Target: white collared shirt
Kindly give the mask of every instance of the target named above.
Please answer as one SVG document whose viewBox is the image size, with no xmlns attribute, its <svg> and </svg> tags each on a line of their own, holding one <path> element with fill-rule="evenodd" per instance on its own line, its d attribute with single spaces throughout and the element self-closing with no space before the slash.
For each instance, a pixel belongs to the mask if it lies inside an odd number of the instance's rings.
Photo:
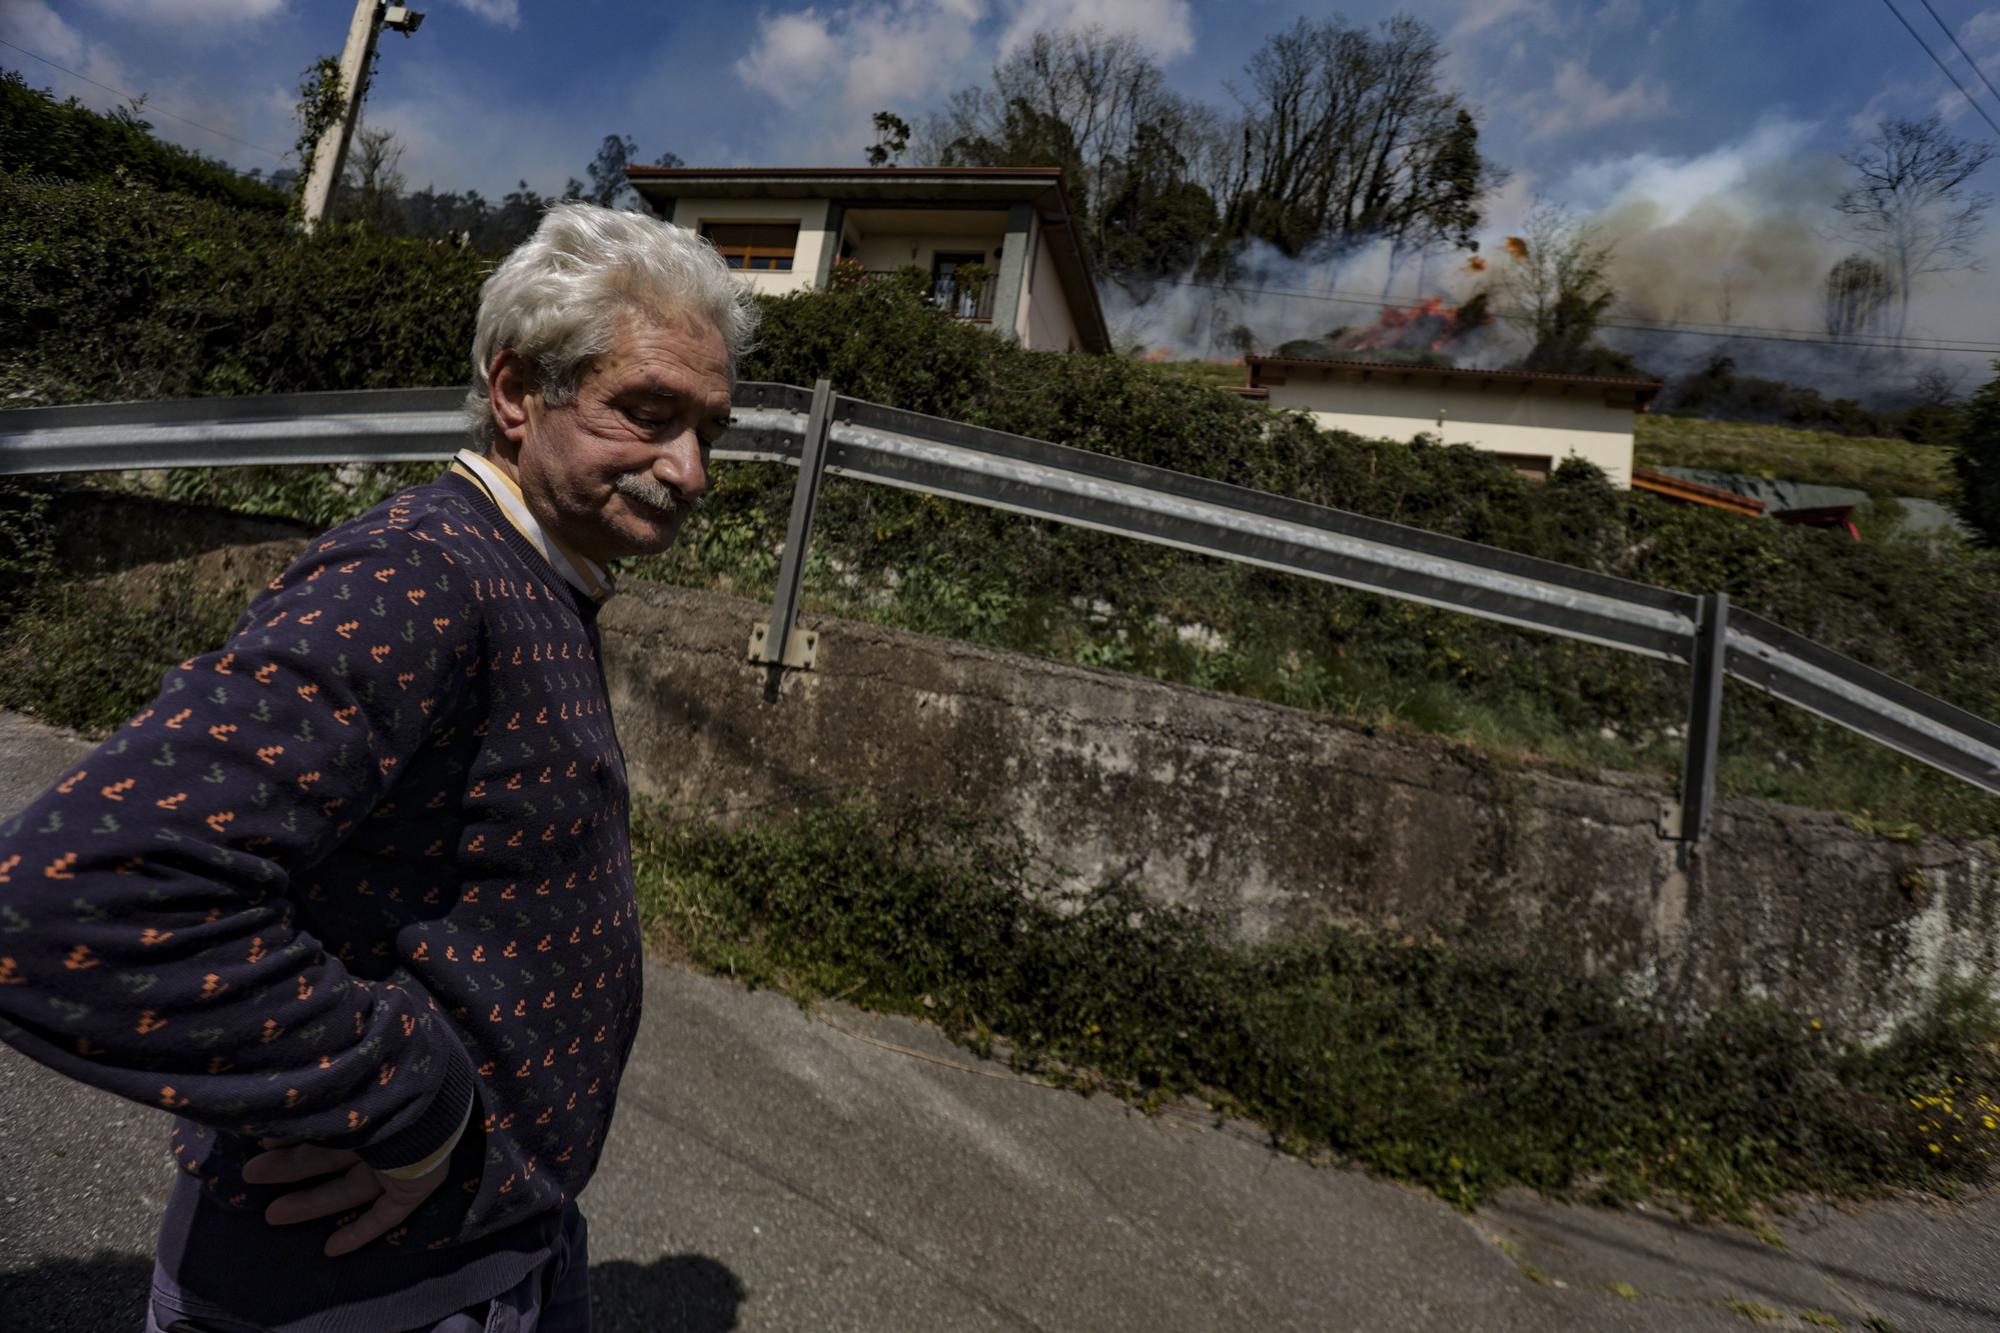
<svg viewBox="0 0 2000 1333">
<path fill-rule="evenodd" d="M 565 547 L 546 532 L 527 505 L 518 484 L 485 457 L 470 449 L 460 449 L 453 461 L 453 469 L 479 485 L 512 524 L 548 561 L 568 584 L 598 603 L 609 597 L 614 589 L 614 581 L 603 567 Z"/>
</svg>

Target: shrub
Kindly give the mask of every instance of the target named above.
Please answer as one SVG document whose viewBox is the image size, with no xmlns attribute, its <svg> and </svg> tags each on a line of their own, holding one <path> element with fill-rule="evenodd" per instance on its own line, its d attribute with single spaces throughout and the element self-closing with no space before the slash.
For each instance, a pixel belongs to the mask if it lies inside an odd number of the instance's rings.
<svg viewBox="0 0 2000 1333">
<path fill-rule="evenodd" d="M 1961 518 L 1980 532 L 1987 546 L 2000 547 L 2000 373 L 1976 393 L 1965 408 L 1962 431 L 1955 444 L 1952 462 L 1957 482 L 1956 507 Z M 2000 361 L 1993 368 L 2000 372 Z"/>
<path fill-rule="evenodd" d="M 223 642 L 243 610 L 243 596 L 218 590 L 180 566 L 153 580 L 149 589 L 114 591 L 73 579 L 41 584 L 4 621 L 7 643 L 0 651 L 0 708 L 38 715 L 60 725 L 100 734 L 118 726 L 157 693 L 165 673 L 178 662 Z"/>
<path fill-rule="evenodd" d="M 239 175 L 224 164 L 152 137 L 147 123 L 129 111 L 100 116 L 73 99 L 58 103 L 51 94 L 31 88 L 17 72 L 0 70 L 0 174 L 17 174 L 73 182 L 124 182 L 200 197 L 252 212 L 279 216 L 288 206 L 286 195 L 264 183 Z"/>
<path fill-rule="evenodd" d="M 194 197 L 117 186 L 40 183 L 0 176 L 0 394 L 40 402 L 101 401 L 464 383 L 482 261 L 454 247 L 383 237 L 357 229 L 331 229 L 307 238 L 279 216 L 251 213 Z"/>
</svg>

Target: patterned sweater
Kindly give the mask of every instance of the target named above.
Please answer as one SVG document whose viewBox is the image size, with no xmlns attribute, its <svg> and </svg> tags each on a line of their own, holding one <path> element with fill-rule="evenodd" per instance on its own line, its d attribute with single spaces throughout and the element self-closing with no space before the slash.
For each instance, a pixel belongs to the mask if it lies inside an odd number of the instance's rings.
<svg viewBox="0 0 2000 1333">
<path fill-rule="evenodd" d="M 379 1330 L 425 1324 L 507 1288 L 549 1251 L 562 1208 L 592 1176 L 640 1015 L 641 950 L 629 858 L 626 772 L 608 710 L 593 603 L 573 592 L 475 484 L 449 474 L 325 535 L 252 602 L 226 645 L 170 670 L 156 699 L 18 817 L 0 826 L 0 1036 L 44 1065 L 178 1117 L 174 1150 L 182 1170 L 162 1235 L 160 1265 L 186 1295 L 275 1328 Z M 326 1260 L 320 1250 L 340 1219 L 272 1228 L 261 1214 L 285 1188 L 245 1184 L 240 1169 L 265 1134 L 353 1149 L 382 1169 L 417 1163 L 447 1144 L 463 1122 L 445 1182 L 404 1226 L 348 1257 Z"/>
</svg>

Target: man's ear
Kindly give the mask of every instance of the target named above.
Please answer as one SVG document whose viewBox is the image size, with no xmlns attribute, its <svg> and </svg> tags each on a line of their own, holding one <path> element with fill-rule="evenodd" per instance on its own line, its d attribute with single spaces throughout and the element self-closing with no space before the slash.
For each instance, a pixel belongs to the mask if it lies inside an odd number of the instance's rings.
<svg viewBox="0 0 2000 1333">
<path fill-rule="evenodd" d="M 518 447 L 525 438 L 529 419 L 528 400 L 536 394 L 530 367 L 525 358 L 512 348 L 501 350 L 492 360 L 487 377 L 488 397 L 495 430 L 499 437 Z"/>
</svg>

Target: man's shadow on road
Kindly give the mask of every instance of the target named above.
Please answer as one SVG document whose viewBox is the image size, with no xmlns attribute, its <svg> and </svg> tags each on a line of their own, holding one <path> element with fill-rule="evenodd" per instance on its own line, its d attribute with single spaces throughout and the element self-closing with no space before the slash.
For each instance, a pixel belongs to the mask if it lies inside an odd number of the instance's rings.
<svg viewBox="0 0 2000 1333">
<path fill-rule="evenodd" d="M 621 1260 L 590 1267 L 594 1333 L 731 1333 L 747 1293 L 738 1277 L 723 1263 L 699 1254 L 676 1254 L 642 1264 Z M 135 1333 L 143 1324 L 152 1268 L 151 1258 L 105 1251 L 84 1259 L 57 1259 L 0 1275 L 0 1325 L 6 1330 L 46 1329 L 72 1333 Z"/>
<path fill-rule="evenodd" d="M 136 1333 L 143 1325 L 152 1269 L 152 1259 L 106 1250 L 82 1259 L 52 1259 L 29 1268 L 0 1272 L 0 1328 L 62 1330 L 66 1333 Z"/>
<path fill-rule="evenodd" d="M 728 1333 L 738 1326 L 738 1313 L 747 1293 L 740 1280 L 724 1263 L 704 1255 L 686 1253 L 666 1256 L 643 1265 L 625 1260 L 592 1264 L 589 1271 L 593 1310 L 593 1333 Z"/>
</svg>

